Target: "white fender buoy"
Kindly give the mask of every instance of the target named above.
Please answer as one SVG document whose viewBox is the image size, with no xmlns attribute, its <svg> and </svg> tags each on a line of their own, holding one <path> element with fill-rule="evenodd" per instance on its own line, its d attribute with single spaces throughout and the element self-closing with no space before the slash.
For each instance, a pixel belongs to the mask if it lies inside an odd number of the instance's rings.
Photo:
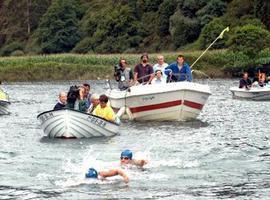
<svg viewBox="0 0 270 200">
<path fill-rule="evenodd" d="M 117 117 L 121 118 L 122 115 L 125 114 L 126 110 L 125 107 L 121 107 L 118 111 L 116 115 Z"/>
<path fill-rule="evenodd" d="M 132 113 L 128 107 L 126 107 L 125 111 L 126 111 L 127 116 L 128 115 L 129 120 L 134 120 L 133 114 Z"/>
</svg>

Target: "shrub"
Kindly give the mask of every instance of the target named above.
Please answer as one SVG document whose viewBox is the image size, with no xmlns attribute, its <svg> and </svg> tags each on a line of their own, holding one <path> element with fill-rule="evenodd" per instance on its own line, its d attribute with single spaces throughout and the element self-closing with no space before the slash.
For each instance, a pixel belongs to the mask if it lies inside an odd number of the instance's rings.
<svg viewBox="0 0 270 200">
<path fill-rule="evenodd" d="M 253 57 L 257 55 L 259 51 L 270 46 L 270 32 L 262 28 L 254 26 L 255 25 L 246 25 L 242 27 L 237 27 L 234 33 L 230 38 L 229 43 L 227 43 L 231 46 L 229 48 L 235 52 L 240 51 L 251 57 Z"/>
<path fill-rule="evenodd" d="M 23 44 L 17 41 L 15 41 L 13 42 L 9 44 L 8 44 L 1 49 L 0 55 L 3 56 L 10 56 L 11 53 L 17 50 L 23 50 Z"/>
<path fill-rule="evenodd" d="M 23 56 L 24 54 L 25 53 L 21 50 L 17 50 L 13 51 L 10 55 L 11 56 Z"/>
</svg>

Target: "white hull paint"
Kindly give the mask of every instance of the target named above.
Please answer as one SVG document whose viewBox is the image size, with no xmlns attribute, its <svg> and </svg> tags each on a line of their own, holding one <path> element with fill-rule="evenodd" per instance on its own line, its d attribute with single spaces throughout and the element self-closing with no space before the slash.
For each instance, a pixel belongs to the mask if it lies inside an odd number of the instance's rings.
<svg viewBox="0 0 270 200">
<path fill-rule="evenodd" d="M 184 121 L 196 118 L 200 113 L 203 107 L 211 93 L 208 85 L 204 85 L 196 83 L 188 82 L 174 82 L 176 83 L 158 84 L 152 85 L 134 86 L 126 91 L 112 90 L 108 90 L 106 93 L 109 97 L 111 105 L 116 111 L 121 108 L 125 107 L 127 112 L 124 116 L 137 121 Z"/>
<path fill-rule="evenodd" d="M 119 125 L 108 121 L 96 116 L 69 109 L 64 109 L 62 110 L 54 110 L 45 112 L 38 115 L 37 118 L 40 120 L 42 129 L 47 136 L 53 138 L 84 138 L 99 137 L 103 136 L 107 137 L 116 135 L 119 131 Z"/>
<path fill-rule="evenodd" d="M 253 100 L 270 100 L 270 88 L 268 87 L 253 87 L 250 89 L 249 90 L 245 88 L 231 87 L 230 90 L 231 91 L 234 98 L 239 98 Z"/>
<path fill-rule="evenodd" d="M 10 113 L 8 108 L 9 104 L 10 104 L 8 95 L 3 91 L 0 89 L 0 115 L 5 115 Z"/>
</svg>

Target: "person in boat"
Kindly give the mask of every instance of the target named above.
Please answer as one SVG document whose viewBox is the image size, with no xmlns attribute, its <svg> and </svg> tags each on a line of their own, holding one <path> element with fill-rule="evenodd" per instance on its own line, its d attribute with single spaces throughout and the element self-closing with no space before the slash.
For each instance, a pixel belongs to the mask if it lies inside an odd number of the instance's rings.
<svg viewBox="0 0 270 200">
<path fill-rule="evenodd" d="M 239 84 L 239 88 L 243 88 L 250 89 L 250 88 L 252 85 L 251 81 L 248 76 L 248 73 L 246 72 L 244 72 L 242 76 L 242 79 L 240 79 Z"/>
<path fill-rule="evenodd" d="M 87 109 L 90 107 L 91 103 L 91 98 L 90 100 L 91 96 L 90 89 L 91 89 L 90 84 L 86 83 L 83 84 L 83 85 L 85 89 L 85 92 L 84 97 L 87 101 L 86 100 L 86 105 Z"/>
<path fill-rule="evenodd" d="M 143 53 L 141 57 L 141 62 L 135 66 L 134 71 L 134 83 L 137 84 L 151 84 L 151 82 L 154 77 L 154 73 L 153 68 L 149 63 L 149 58 L 147 53 Z"/>
<path fill-rule="evenodd" d="M 129 178 L 122 170 L 118 169 L 114 169 L 99 171 L 99 173 L 96 169 L 92 168 L 89 168 L 85 175 L 86 178 L 99 179 L 105 179 L 107 177 L 111 177 L 119 175 L 122 177 L 123 177 L 124 182 L 127 183 L 129 182 Z"/>
<path fill-rule="evenodd" d="M 155 72 L 155 76 L 151 82 L 151 84 L 165 84 L 166 82 L 166 80 L 163 76 L 163 74 L 161 70 L 156 70 Z"/>
<path fill-rule="evenodd" d="M 78 86 L 80 87 L 75 86 L 71 86 L 67 96 L 67 107 L 72 109 L 77 110 L 81 112 L 86 112 L 87 110 L 87 98 L 86 100 L 84 93 L 85 95 L 85 90 L 84 86 Z"/>
<path fill-rule="evenodd" d="M 157 62 L 153 67 L 154 72 L 158 71 L 156 70 L 161 70 L 163 77 L 164 80 L 167 80 L 167 76 L 165 72 L 165 68 L 169 65 L 164 61 L 164 56 L 162 55 L 158 55 L 157 58 Z"/>
<path fill-rule="evenodd" d="M 115 71 L 114 75 L 115 79 L 118 83 L 118 88 L 121 90 L 125 90 L 130 87 L 133 83 L 133 78 L 134 78 L 132 69 L 127 67 L 127 63 L 126 59 L 120 57 L 119 64 L 115 66 Z"/>
<path fill-rule="evenodd" d="M 258 84 L 260 87 L 264 87 L 268 82 L 266 79 L 266 77 L 265 73 L 260 73 L 259 75 L 259 79 Z"/>
<path fill-rule="evenodd" d="M 148 161 L 143 159 L 133 159 L 133 155 L 132 151 L 131 151 L 127 149 L 122 152 L 121 153 L 120 160 L 120 164 L 123 165 L 134 165 L 140 167 L 142 167 L 148 163 Z"/>
<path fill-rule="evenodd" d="M 99 100 L 99 104 L 94 110 L 92 114 L 107 120 L 112 122 L 116 122 L 117 120 L 116 114 L 114 112 L 110 105 L 108 105 L 108 97 L 104 94 L 102 95 L 100 95 Z"/>
<path fill-rule="evenodd" d="M 92 94 L 90 98 L 91 102 L 91 104 L 89 108 L 88 109 L 87 113 L 92 114 L 95 109 L 99 104 L 99 95 L 94 93 L 95 94 Z"/>
<path fill-rule="evenodd" d="M 67 101 L 67 93 L 65 92 L 60 92 L 58 97 L 58 101 L 56 105 L 55 105 L 53 110 L 60 110 L 66 107 Z"/>
<path fill-rule="evenodd" d="M 182 55 L 178 55 L 177 58 L 176 62 L 172 63 L 167 67 L 165 68 L 165 72 L 168 76 L 168 78 L 167 82 L 172 82 L 187 81 L 191 82 L 192 80 L 192 76 L 191 69 L 188 63 L 186 62 L 185 61 L 185 57 Z"/>
</svg>

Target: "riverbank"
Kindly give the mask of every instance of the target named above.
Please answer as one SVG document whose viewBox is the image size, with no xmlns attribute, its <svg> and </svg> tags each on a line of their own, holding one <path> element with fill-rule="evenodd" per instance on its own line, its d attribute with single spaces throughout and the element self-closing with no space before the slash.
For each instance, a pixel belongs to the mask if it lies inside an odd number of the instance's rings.
<svg viewBox="0 0 270 200">
<path fill-rule="evenodd" d="M 127 59 L 129 66 L 133 68 L 139 61 L 141 54 L 85 54 L 55 54 L 51 55 L 40 55 L 32 56 L 10 57 L 0 57 L 0 76 L 2 81 L 43 81 L 66 80 L 91 80 L 113 78 L 114 65 L 118 63 L 119 58 L 123 57 Z M 231 76 L 225 68 L 227 61 L 227 50 L 214 50 L 206 53 L 196 64 L 193 68 L 196 76 L 204 77 L 204 73 L 213 78 L 223 78 Z M 198 58 L 202 51 L 194 51 L 192 52 L 184 52 L 162 53 L 164 55 L 166 62 L 170 63 L 174 61 L 179 53 L 185 55 L 187 61 L 191 64 Z M 150 59 L 150 63 L 156 63 L 155 59 L 158 54 L 149 54 Z"/>
</svg>

